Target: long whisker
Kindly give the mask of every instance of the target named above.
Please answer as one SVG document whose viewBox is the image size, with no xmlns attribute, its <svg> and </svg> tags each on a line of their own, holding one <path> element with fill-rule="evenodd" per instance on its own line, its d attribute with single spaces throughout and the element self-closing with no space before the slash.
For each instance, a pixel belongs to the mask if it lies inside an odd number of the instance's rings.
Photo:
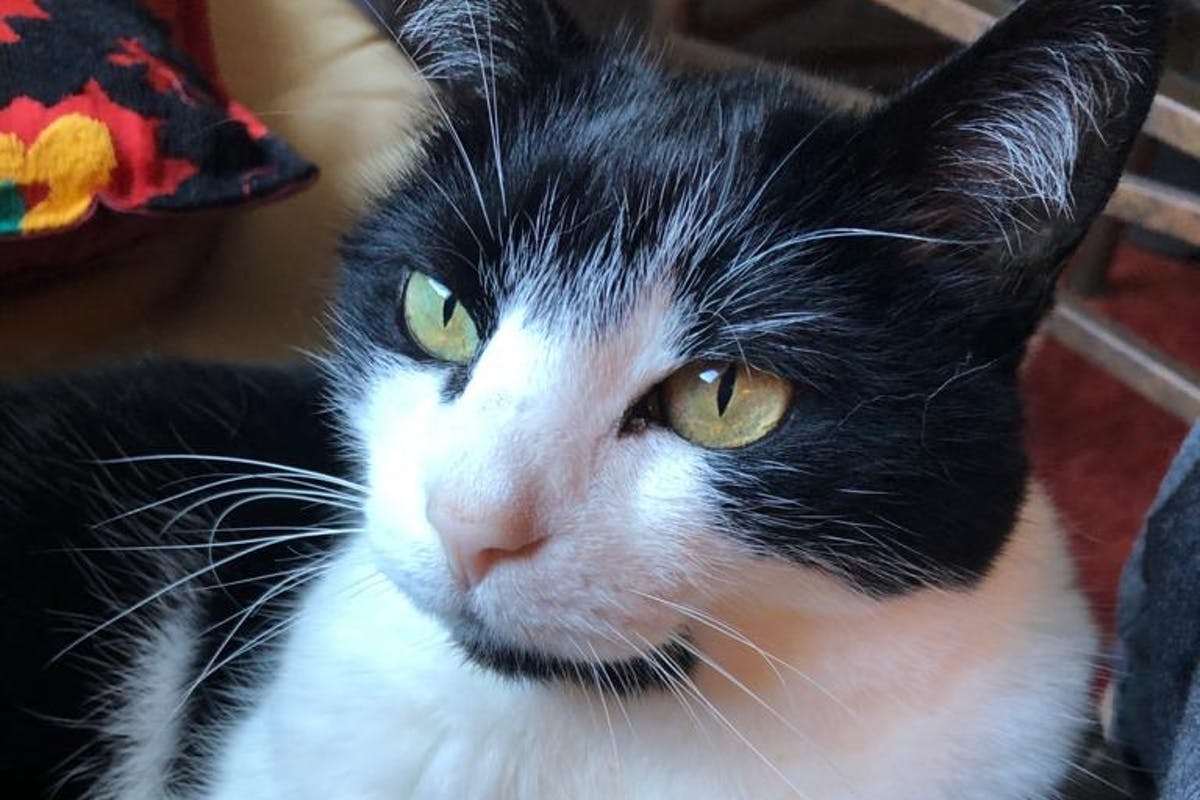
<svg viewBox="0 0 1200 800">
<path fill-rule="evenodd" d="M 159 589 L 76 638 L 55 654 L 49 661 L 52 665 L 78 646 L 180 587 L 220 567 L 272 546 L 274 542 L 266 542 L 242 550 L 211 563 L 204 567 L 193 571 Z"/>
<path fill-rule="evenodd" d="M 236 650 L 226 658 L 222 658 L 225 651 L 243 625 L 259 610 L 275 598 L 321 574 L 328 567 L 329 558 L 324 558 L 315 563 L 294 571 L 265 591 L 243 611 L 234 615 L 238 620 L 218 646 L 198 676 L 183 693 L 178 705 L 180 710 L 205 680 L 244 653 L 247 646 L 252 646 L 252 640 Z M 228 617 L 219 624 L 223 625 L 229 621 Z"/>
<path fill-rule="evenodd" d="M 480 35 L 477 29 L 473 7 L 468 4 L 467 9 L 469 22 L 474 42 L 479 65 L 480 80 L 487 112 L 491 137 L 494 163 L 497 171 L 497 183 L 504 214 L 507 218 L 508 211 L 504 173 L 502 162 L 498 118 L 498 100 L 495 79 L 495 65 L 494 42 L 491 29 L 491 21 L 488 19 L 489 33 L 488 41 L 491 58 L 491 75 L 485 65 L 481 46 Z"/>
<path fill-rule="evenodd" d="M 242 507 L 267 500 L 281 500 L 288 499 L 315 502 L 327 506 L 341 508 L 348 511 L 358 510 L 355 506 L 328 499 L 329 495 L 318 493 L 299 492 L 290 490 L 274 490 L 272 491 L 261 491 L 257 494 L 251 494 L 230 504 L 217 516 L 210 527 L 209 544 L 209 558 L 211 563 L 213 556 L 213 547 L 217 542 L 216 538 L 225 520 Z M 232 494 L 227 491 L 226 495 Z"/>
<path fill-rule="evenodd" d="M 191 503 L 171 516 L 159 530 L 164 533 L 197 509 L 230 498 L 243 498 L 224 510 L 218 521 L 223 522 L 229 515 L 231 509 L 239 508 L 249 503 L 271 500 L 299 500 L 353 512 L 359 510 L 358 506 L 346 502 L 341 495 L 313 490 L 303 490 L 283 488 L 273 488 L 252 487 L 225 491 L 203 497 Z"/>
<path fill-rule="evenodd" d="M 437 91 L 432 91 L 430 97 L 454 143 L 457 152 L 466 169 L 477 199 L 485 226 L 489 236 L 496 237 L 496 232 L 493 227 L 492 222 L 482 190 L 482 184 L 464 143 L 447 110 L 438 96 Z"/>
<path fill-rule="evenodd" d="M 429 93 L 429 97 L 452 139 L 473 186 L 489 236 L 495 236 L 482 191 L 482 185 L 461 138 L 448 111 L 440 99 L 438 91 L 434 88 Z M 404 47 L 400 30 L 393 26 L 371 3 L 364 3 L 376 19 L 391 36 L 396 44 Z M 411 61 L 416 64 L 418 54 L 408 53 Z M 432 82 L 431 76 L 422 74 L 423 79 Z"/>
<path fill-rule="evenodd" d="M 666 687 L 689 715 L 698 729 L 711 741 L 711 735 L 680 688 L 677 677 L 671 674 L 658 658 L 653 657 L 653 646 L 642 636 L 647 648 L 640 647 L 609 622 L 604 624 L 610 633 L 629 648 L 658 675 L 662 678 Z"/>
<path fill-rule="evenodd" d="M 599 673 L 611 690 L 613 694 L 614 701 L 617 705 L 619 710 L 624 718 L 631 733 L 635 730 L 624 704 L 621 699 L 621 691 L 616 685 L 610 673 L 598 667 L 594 670 Z M 592 664 L 600 664 L 602 662 L 595 648 L 592 644 L 588 643 L 588 647 L 593 657 Z"/>
<path fill-rule="evenodd" d="M 222 582 L 209 586 L 196 588 L 196 592 L 210 592 L 219 591 L 226 592 L 230 589 L 235 587 L 258 583 L 288 576 L 296 572 L 296 567 Z M 202 631 L 200 635 L 206 635 L 214 632 L 238 616 L 241 612 L 240 610 L 216 623 L 211 624 Z"/>
<path fill-rule="evenodd" d="M 307 487 L 307 491 L 321 492 L 341 498 L 342 495 L 331 492 L 327 489 L 292 476 L 287 473 L 270 472 L 240 474 L 223 478 L 181 491 L 167 497 L 132 508 L 95 523 L 94 527 L 106 527 L 122 520 L 142 514 L 189 497 L 225 486 L 255 480 L 279 480 L 285 485 Z"/>
<path fill-rule="evenodd" d="M 604 688 L 595 669 L 584 668 L 590 677 L 599 697 L 610 736 L 610 740 L 615 760 L 620 764 L 620 751 L 618 746 L 612 719 L 604 692 Z M 585 653 L 576 641 L 572 640 L 572 644 L 579 653 L 581 663 L 586 664 L 590 663 Z"/>
<path fill-rule="evenodd" d="M 753 254 L 750 258 L 733 266 L 730 271 L 742 274 L 779 252 L 814 242 L 848 238 L 877 238 L 906 241 L 917 243 L 964 246 L 992 244 L 994 240 L 961 240 L 933 237 L 901 232 L 848 227 L 817 230 L 799 235 L 774 244 Z"/>
<path fill-rule="evenodd" d="M 724 635 L 754 651 L 772 668 L 781 683 L 786 683 L 778 668 L 781 667 L 815 689 L 853 717 L 857 717 L 858 713 L 808 674 L 781 658 L 763 648 L 731 625 L 713 616 L 693 607 L 673 602 L 654 595 L 632 590 L 635 593 L 649 600 L 660 603 L 720 634 Z"/>
<path fill-rule="evenodd" d="M 266 537 L 257 537 L 226 542 L 204 542 L 162 545 L 105 546 L 62 548 L 43 552 L 52 553 L 144 552 L 226 549 L 261 543 L 285 543 L 290 541 L 359 532 L 361 528 L 314 528 L 287 529 L 295 533 Z M 281 530 L 280 528 L 269 528 L 260 525 L 260 529 Z M 226 533 L 237 529 L 221 528 Z"/>
<path fill-rule="evenodd" d="M 436 180 L 425 166 L 421 164 L 419 168 L 424 181 L 433 187 L 441 196 L 461 223 L 479 249 L 484 248 L 481 238 L 469 222 L 457 203 L 453 201 L 449 193 L 440 182 Z"/>
<path fill-rule="evenodd" d="M 721 712 L 711 700 L 707 698 L 691 678 L 684 674 L 682 688 L 695 697 L 708 712 L 728 730 L 746 747 L 797 796 L 809 800 L 810 796 L 803 791 L 739 729 Z"/>
<path fill-rule="evenodd" d="M 105 459 L 97 459 L 93 463 L 100 465 L 126 465 L 166 461 L 223 463 L 262 468 L 304 476 L 323 482 L 331 483 L 365 495 L 368 491 L 366 487 L 340 477 L 284 464 L 256 459 L 193 453 L 180 453 L 178 454 L 158 454 Z"/>
<path fill-rule="evenodd" d="M 824 749 L 819 746 L 812 736 L 798 727 L 751 689 L 747 685 L 700 648 L 682 638 L 676 638 L 678 644 L 741 691 L 791 732 L 805 740 L 826 764 L 838 777 L 847 788 L 852 788 L 852 783 L 847 775 L 828 755 Z"/>
<path fill-rule="evenodd" d="M 299 619 L 295 617 L 288 617 L 271 626 L 266 630 L 241 646 L 220 661 L 207 668 L 201 677 L 186 689 L 177 706 L 177 714 L 186 704 L 192 693 L 198 689 L 203 680 L 220 671 L 234 661 L 285 632 L 295 625 Z"/>
<path fill-rule="evenodd" d="M 243 656 L 288 631 L 303 619 L 312 609 L 293 612 L 283 619 L 244 644 L 218 662 L 210 664 L 202 674 L 186 691 L 177 705 L 177 714 L 182 709 L 190 695 L 209 677 Z M 323 575 L 329 566 L 329 559 L 325 558 L 319 563 L 310 565 L 301 570 L 302 576 L 293 570 L 257 577 L 256 580 L 289 575 L 299 578 L 286 588 L 295 588 Z M 338 591 L 348 599 L 352 599 L 362 593 L 371 589 L 379 583 L 386 583 L 387 579 L 380 573 L 374 572 Z M 217 628 L 229 621 L 231 617 L 217 624 Z M 221 586 L 231 586 L 240 582 L 229 582 Z M 271 591 L 281 588 L 277 585 Z M 215 629 L 211 625 L 209 630 Z"/>
</svg>

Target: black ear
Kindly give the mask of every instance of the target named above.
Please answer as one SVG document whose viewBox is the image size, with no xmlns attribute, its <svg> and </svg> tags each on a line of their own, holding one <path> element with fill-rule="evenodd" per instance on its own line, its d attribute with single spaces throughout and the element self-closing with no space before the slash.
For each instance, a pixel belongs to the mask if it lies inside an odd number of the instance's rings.
<svg viewBox="0 0 1200 800">
<path fill-rule="evenodd" d="M 974 45 L 922 79 L 877 114 L 872 123 L 871 143 L 883 157 L 883 171 L 904 196 L 897 198 L 909 226 L 938 237 L 993 243 L 988 266 L 1006 268 L 1008 281 L 1019 280 L 1018 270 L 1039 270 L 1043 283 L 1052 278 L 1107 202 L 1156 91 L 1167 24 L 1169 0 L 1027 0 Z"/>
<path fill-rule="evenodd" d="M 582 36 L 570 18 L 550 0 L 383 0 L 365 0 L 388 26 L 425 78 L 456 95 L 467 93 L 482 96 L 536 78 L 539 72 L 554 69 L 560 58 L 583 43 Z"/>
</svg>

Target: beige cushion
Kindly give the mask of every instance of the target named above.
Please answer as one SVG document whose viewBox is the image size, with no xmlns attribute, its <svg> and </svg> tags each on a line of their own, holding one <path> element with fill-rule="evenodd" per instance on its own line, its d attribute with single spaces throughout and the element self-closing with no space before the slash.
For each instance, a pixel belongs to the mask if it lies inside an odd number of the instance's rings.
<svg viewBox="0 0 1200 800">
<path fill-rule="evenodd" d="M 6 373 L 51 370 L 125 353 L 146 351 L 203 358 L 262 360 L 295 357 L 297 349 L 320 347 L 323 316 L 336 264 L 336 241 L 360 199 L 363 167 L 380 159 L 410 159 L 423 114 L 425 87 L 399 49 L 348 0 L 256 0 L 248 3 L 214 0 L 210 4 L 220 65 L 230 91 L 323 171 L 317 185 L 284 202 L 234 214 L 221 220 L 192 219 L 184 228 L 131 249 L 79 277 L 18 296 L 0 298 L 0 370 Z"/>
</svg>

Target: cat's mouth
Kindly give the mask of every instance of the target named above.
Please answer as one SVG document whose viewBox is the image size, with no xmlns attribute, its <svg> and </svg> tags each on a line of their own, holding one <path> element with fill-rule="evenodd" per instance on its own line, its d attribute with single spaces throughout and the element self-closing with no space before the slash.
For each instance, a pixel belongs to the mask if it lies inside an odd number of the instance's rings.
<svg viewBox="0 0 1200 800">
<path fill-rule="evenodd" d="M 633 658 L 618 661 L 580 660 L 567 659 L 512 645 L 489 636 L 477 625 L 467 622 L 455 627 L 454 638 L 468 659 L 481 666 L 506 677 L 545 683 L 561 681 L 576 684 L 586 689 L 625 696 L 666 689 L 688 682 L 696 661 L 693 646 L 688 643 L 686 634 L 678 634 L 668 643 L 646 651 Z"/>
</svg>

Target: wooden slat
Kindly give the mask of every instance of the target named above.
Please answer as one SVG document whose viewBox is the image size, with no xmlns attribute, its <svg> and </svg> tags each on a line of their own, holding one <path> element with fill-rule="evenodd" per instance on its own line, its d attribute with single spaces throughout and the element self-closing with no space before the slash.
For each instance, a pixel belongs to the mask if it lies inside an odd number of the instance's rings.
<svg viewBox="0 0 1200 800">
<path fill-rule="evenodd" d="M 876 0 L 878 4 L 886 7 L 950 38 L 962 43 L 973 42 L 992 26 L 998 18 L 1011 10 L 1011 4 L 997 0 Z"/>
<path fill-rule="evenodd" d="M 1176 72 L 1169 71 L 1164 75 L 1145 127 L 1146 132 L 1196 158 L 1200 158 L 1200 86 Z"/>
<path fill-rule="evenodd" d="M 694 10 L 694 0 L 657 0 L 652 4 L 651 23 L 651 28 L 660 34 L 673 32 L 686 33 L 692 33 Z"/>
<path fill-rule="evenodd" d="M 961 43 L 972 42 L 984 33 L 1002 16 L 1012 8 L 1012 4 L 1003 0 L 875 0 L 875 2 Z M 1200 159 L 1200 86 L 1176 72 L 1168 71 L 1163 77 L 1159 92 L 1154 101 L 1144 129 L 1146 133 Z"/>
<path fill-rule="evenodd" d="M 749 35 L 786 15 L 796 12 L 801 4 L 798 0 L 755 0 L 755 2 L 725 3 L 711 5 L 696 3 L 693 21 L 696 25 L 695 33 L 713 41 L 732 42 Z"/>
<path fill-rule="evenodd" d="M 1179 189 L 1149 178 L 1127 174 L 1122 179 L 1107 208 L 1105 213 L 1148 229 L 1171 236 L 1194 245 L 1200 247 L 1200 195 Z"/>
<path fill-rule="evenodd" d="M 1059 301 L 1046 326 L 1049 333 L 1102 369 L 1116 377 L 1147 398 L 1189 423 L 1200 419 L 1200 374 L 1125 331 L 1090 309 L 1080 300 L 1060 293 Z"/>
</svg>

